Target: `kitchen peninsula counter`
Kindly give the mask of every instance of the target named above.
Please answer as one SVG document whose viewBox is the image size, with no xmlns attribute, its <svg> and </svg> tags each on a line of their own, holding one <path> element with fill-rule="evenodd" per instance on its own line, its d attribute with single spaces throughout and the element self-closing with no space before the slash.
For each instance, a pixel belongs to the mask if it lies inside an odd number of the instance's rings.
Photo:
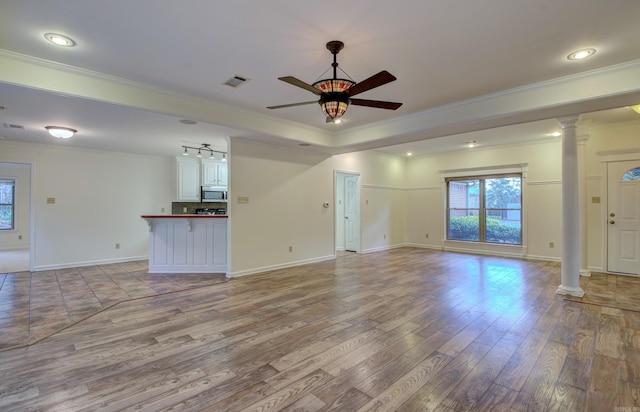
<svg viewBox="0 0 640 412">
<path fill-rule="evenodd" d="M 227 215 L 201 215 L 197 214 L 155 215 L 141 215 L 147 222 L 149 229 L 149 273 L 228 273 L 227 254 Z"/>
</svg>

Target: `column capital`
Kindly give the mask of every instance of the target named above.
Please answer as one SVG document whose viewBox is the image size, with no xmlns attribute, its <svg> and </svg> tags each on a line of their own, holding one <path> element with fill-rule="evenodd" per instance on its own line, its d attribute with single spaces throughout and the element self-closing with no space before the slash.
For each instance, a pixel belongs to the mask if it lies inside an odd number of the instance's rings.
<svg viewBox="0 0 640 412">
<path fill-rule="evenodd" d="M 557 119 L 563 129 L 568 128 L 576 128 L 579 117 L 577 116 L 567 116 L 563 117 L 558 117 Z"/>
<path fill-rule="evenodd" d="M 590 137 L 589 135 L 579 135 L 576 137 L 578 145 L 586 145 L 587 141 Z"/>
</svg>

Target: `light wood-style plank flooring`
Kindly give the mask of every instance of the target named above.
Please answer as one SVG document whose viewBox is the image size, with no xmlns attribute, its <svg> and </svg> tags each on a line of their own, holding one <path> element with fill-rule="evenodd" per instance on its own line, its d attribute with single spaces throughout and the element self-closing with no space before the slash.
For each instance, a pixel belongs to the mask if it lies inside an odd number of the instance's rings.
<svg viewBox="0 0 640 412">
<path fill-rule="evenodd" d="M 120 303 L 30 346 L 0 352 L 0 410 L 89 411 L 101 410 L 286 411 L 525 411 L 529 410 L 616 411 L 640 409 L 640 312 L 570 301 L 555 293 L 560 277 L 560 265 L 554 263 L 469 255 L 405 248 L 369 254 L 344 256 L 335 260 L 235 279 L 228 282 Z M 630 286 L 640 290 L 638 282 Z"/>
<path fill-rule="evenodd" d="M 178 276 L 171 274 L 149 274 L 147 261 L 123 263 L 35 272 L 0 273 L 0 350 L 32 344 L 118 303 L 182 290 L 225 282 L 224 274 L 185 274 Z"/>
</svg>

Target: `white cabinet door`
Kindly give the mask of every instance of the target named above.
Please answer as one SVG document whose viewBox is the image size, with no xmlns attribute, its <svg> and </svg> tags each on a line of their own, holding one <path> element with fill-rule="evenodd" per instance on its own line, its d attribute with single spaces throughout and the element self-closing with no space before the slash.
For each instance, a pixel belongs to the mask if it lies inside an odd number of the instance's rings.
<svg viewBox="0 0 640 412">
<path fill-rule="evenodd" d="M 226 162 L 217 161 L 213 160 L 208 160 L 202 159 L 202 186 L 228 186 L 227 171 L 227 166 Z"/>
<path fill-rule="evenodd" d="M 177 157 L 177 201 L 200 201 L 200 165 L 197 159 Z"/>
<path fill-rule="evenodd" d="M 220 162 L 217 167 L 218 183 L 219 186 L 228 186 L 228 172 L 227 163 L 225 162 Z"/>
<path fill-rule="evenodd" d="M 208 160 L 202 160 L 202 186 L 217 186 L 218 176 L 217 166 L 217 162 Z"/>
</svg>

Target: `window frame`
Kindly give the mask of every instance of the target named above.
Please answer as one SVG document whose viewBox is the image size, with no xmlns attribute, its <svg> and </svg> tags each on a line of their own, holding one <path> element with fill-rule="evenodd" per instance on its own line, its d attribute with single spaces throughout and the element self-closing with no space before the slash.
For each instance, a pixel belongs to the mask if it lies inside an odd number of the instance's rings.
<svg viewBox="0 0 640 412">
<path fill-rule="evenodd" d="M 471 242 L 480 244 L 495 245 L 504 245 L 523 246 L 523 217 L 524 213 L 523 208 L 523 191 L 524 173 L 520 172 L 506 172 L 504 173 L 494 173 L 452 176 L 444 178 L 445 196 L 446 200 L 445 204 L 446 226 L 446 241 L 454 241 Z M 517 210 L 520 214 L 520 234 L 518 243 L 507 243 L 486 241 L 486 237 L 487 211 L 496 211 L 494 210 L 502 211 Z M 520 209 L 498 208 L 487 208 L 486 204 L 485 181 L 491 179 L 499 179 L 502 178 L 516 178 L 520 179 L 520 194 L 519 192 L 520 205 Z M 450 237 L 451 230 L 450 225 L 451 210 L 464 210 L 468 211 L 477 210 L 478 222 L 478 240 L 466 239 L 455 239 Z M 451 208 L 450 183 L 458 181 L 471 181 L 477 179 L 479 188 L 478 201 L 478 208 Z"/>
<path fill-rule="evenodd" d="M 0 231 L 12 231 L 16 230 L 15 226 L 16 218 L 15 220 L 16 206 L 16 178 L 4 178 L 0 177 L 0 184 L 4 185 L 7 184 L 13 187 L 11 195 L 12 196 L 11 203 L 0 203 L 0 207 L 5 206 L 9 206 L 11 211 L 11 223 L 10 227 L 6 228 L 0 227 Z"/>
</svg>

